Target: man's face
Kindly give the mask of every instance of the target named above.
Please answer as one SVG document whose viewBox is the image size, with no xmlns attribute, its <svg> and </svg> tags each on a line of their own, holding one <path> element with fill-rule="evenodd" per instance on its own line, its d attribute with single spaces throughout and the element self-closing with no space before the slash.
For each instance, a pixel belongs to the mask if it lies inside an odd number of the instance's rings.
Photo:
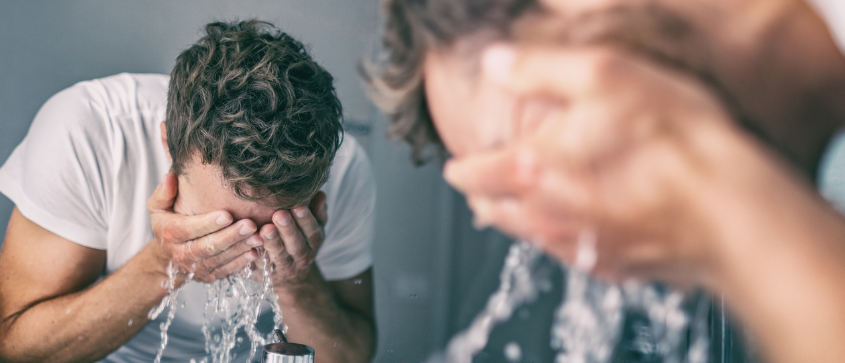
<svg viewBox="0 0 845 363">
<path fill-rule="evenodd" d="M 225 182 L 219 167 L 212 165 L 204 164 L 196 157 L 184 166 L 182 172 L 178 177 L 178 192 L 174 206 L 174 212 L 186 215 L 199 215 L 221 210 L 227 211 L 232 214 L 234 220 L 250 219 L 258 226 L 272 223 L 272 214 L 279 209 L 263 205 L 258 202 L 244 200 L 238 197 Z"/>
<path fill-rule="evenodd" d="M 460 51 L 429 52 L 424 65 L 425 93 L 433 122 L 444 145 L 452 155 L 458 157 L 503 146 L 534 128 L 543 120 L 543 116 L 549 105 L 541 100 L 525 100 L 519 99 L 481 77 L 481 71 L 477 56 L 465 56 Z"/>
</svg>

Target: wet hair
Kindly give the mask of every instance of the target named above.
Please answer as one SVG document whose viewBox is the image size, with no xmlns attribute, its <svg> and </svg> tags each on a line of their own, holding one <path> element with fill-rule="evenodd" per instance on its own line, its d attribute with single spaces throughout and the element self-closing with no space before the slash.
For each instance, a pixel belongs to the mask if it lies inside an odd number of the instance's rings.
<svg viewBox="0 0 845 363">
<path fill-rule="evenodd" d="M 448 48 L 464 37 L 481 36 L 487 41 L 510 38 L 516 20 L 527 14 L 541 11 L 537 0 L 383 0 L 383 11 L 387 18 L 382 41 L 384 52 L 381 59 L 365 64 L 361 71 L 370 87 L 373 99 L 388 116 L 392 124 L 389 130 L 389 136 L 403 139 L 412 146 L 414 161 L 419 164 L 429 159 L 424 154 L 426 147 L 433 144 L 442 152 L 442 144 L 431 120 L 424 91 L 422 68 L 427 53 L 431 50 Z"/>
<path fill-rule="evenodd" d="M 254 201 L 268 201 L 276 205 L 293 205 L 307 202 L 327 180 L 331 163 L 342 140 L 341 107 L 334 88 L 332 76 L 310 57 L 301 43 L 265 21 L 249 20 L 229 23 L 215 22 L 205 26 L 205 35 L 196 43 L 179 55 L 171 75 L 168 92 L 166 132 L 169 150 L 173 160 L 172 170 L 178 175 L 189 161 L 199 158 L 202 163 L 218 166 L 225 181 L 239 198 Z"/>
</svg>

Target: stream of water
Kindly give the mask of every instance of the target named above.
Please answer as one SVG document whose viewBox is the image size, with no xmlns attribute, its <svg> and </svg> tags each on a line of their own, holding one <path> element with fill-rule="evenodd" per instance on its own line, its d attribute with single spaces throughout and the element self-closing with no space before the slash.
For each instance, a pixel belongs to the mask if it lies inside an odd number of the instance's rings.
<svg viewBox="0 0 845 363">
<path fill-rule="evenodd" d="M 260 314 L 262 302 L 267 301 L 273 309 L 275 328 L 286 330 L 282 323 L 282 313 L 277 301 L 270 276 L 269 261 L 264 252 L 258 262 L 263 265 L 261 276 L 255 276 L 252 269 L 248 266 L 238 273 L 206 285 L 207 297 L 203 310 L 203 323 L 201 331 L 205 339 L 205 349 L 211 360 L 204 358 L 198 363 L 230 363 L 236 358 L 232 352 L 236 345 L 243 340 L 237 335 L 241 331 L 245 332 L 250 342 L 250 353 L 245 362 L 252 362 L 262 346 L 273 340 L 271 332 L 264 336 L 255 328 Z M 161 343 L 154 363 L 160 363 L 164 351 L 167 345 L 167 331 L 173 320 L 178 308 L 185 308 L 186 306 L 177 306 L 178 295 L 187 284 L 192 281 L 193 272 L 189 273 L 185 281 L 179 288 L 175 288 L 176 268 L 172 262 L 168 267 L 168 280 L 163 282 L 162 287 L 168 289 L 169 293 L 160 304 L 149 312 L 148 317 L 152 321 L 168 308 L 166 321 L 161 323 Z M 191 359 L 192 363 L 198 362 Z"/>
<path fill-rule="evenodd" d="M 590 277 L 588 272 L 596 262 L 595 234 L 588 231 L 582 233 L 578 242 L 579 249 L 574 267 L 570 268 L 562 265 L 566 276 L 564 284 L 565 294 L 552 323 L 550 345 L 557 353 L 554 363 L 605 363 L 611 360 L 621 337 L 626 311 L 640 311 L 648 318 L 648 325 L 637 330 L 633 343 L 642 353 L 655 357 L 666 363 L 706 363 L 709 342 L 707 321 L 708 299 L 702 294 L 686 295 L 682 292 L 659 285 L 628 282 L 620 286 L 603 283 Z M 490 297 L 487 304 L 467 328 L 453 337 L 444 351 L 429 358 L 427 363 L 471 363 L 474 356 L 484 349 L 494 326 L 509 319 L 517 307 L 537 300 L 539 277 L 534 271 L 543 254 L 529 244 L 521 242 L 510 246 L 500 277 L 500 286 Z M 504 347 L 505 358 L 513 362 L 521 361 L 522 351 L 517 343 L 511 342 Z M 687 313 L 684 308 L 686 302 L 697 303 L 692 315 Z M 685 346 L 686 331 L 691 326 L 691 344 Z"/>
</svg>

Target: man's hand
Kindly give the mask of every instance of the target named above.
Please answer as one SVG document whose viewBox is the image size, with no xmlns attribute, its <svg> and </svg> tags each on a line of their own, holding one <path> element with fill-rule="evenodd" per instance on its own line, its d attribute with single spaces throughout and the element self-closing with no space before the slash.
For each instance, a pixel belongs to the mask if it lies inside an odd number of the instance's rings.
<svg viewBox="0 0 845 363">
<path fill-rule="evenodd" d="M 259 233 L 262 238 L 252 237 L 256 242 L 261 239 L 269 259 L 271 276 L 275 287 L 282 287 L 304 282 L 310 271 L 317 253 L 323 242 L 325 236 L 324 226 L 327 221 L 326 202 L 326 195 L 322 192 L 318 192 L 311 202 L 309 206 L 299 205 L 290 210 L 281 210 L 274 213 L 272 217 L 273 223 L 262 226 Z"/>
<path fill-rule="evenodd" d="M 177 194 L 177 177 L 168 173 L 148 200 L 148 208 L 155 237 L 150 245 L 164 273 L 167 265 L 172 261 L 179 267 L 179 274 L 194 272 L 194 280 L 205 282 L 212 282 L 237 272 L 257 259 L 259 253 L 254 249 L 263 245 L 261 238 L 248 238 L 255 233 L 257 228 L 252 220 L 243 220 L 233 223 L 233 218 L 228 212 L 220 211 L 194 216 L 187 216 L 173 212 L 173 207 Z"/>
<path fill-rule="evenodd" d="M 522 99 L 545 99 L 558 105 L 537 128 L 518 141 L 484 154 L 470 155 L 449 162 L 445 170 L 447 181 L 466 194 L 481 224 L 493 224 L 519 238 L 526 238 L 562 259 L 573 262 L 577 254 L 575 240 L 585 231 L 596 231 L 598 240 L 597 273 L 607 277 L 636 276 L 688 282 L 691 277 L 677 272 L 697 272 L 712 251 L 709 221 L 698 214 L 698 196 L 718 187 L 717 178 L 734 173 L 730 168 L 745 160 L 737 150 L 729 149 L 745 136 L 733 126 L 718 100 L 693 79 L 622 52 L 615 52 L 606 48 L 515 48 L 503 46 L 489 49 L 483 59 L 484 75 Z M 737 151 L 733 159 L 723 158 Z"/>
</svg>

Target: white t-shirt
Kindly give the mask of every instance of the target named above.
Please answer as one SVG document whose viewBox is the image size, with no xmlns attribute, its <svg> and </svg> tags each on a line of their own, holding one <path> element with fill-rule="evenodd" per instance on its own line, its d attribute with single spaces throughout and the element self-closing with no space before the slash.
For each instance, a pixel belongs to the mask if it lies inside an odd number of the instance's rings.
<svg viewBox="0 0 845 363">
<path fill-rule="evenodd" d="M 845 1 L 841 0 L 810 0 L 809 3 L 815 6 L 819 13 L 825 20 L 831 33 L 842 51 L 845 52 Z"/>
<path fill-rule="evenodd" d="M 51 232 L 81 245 L 107 251 L 107 275 L 124 265 L 153 238 L 146 201 L 171 166 L 161 143 L 160 124 L 165 118 L 168 77 L 163 75 L 120 74 L 113 76 L 79 83 L 51 97 L 37 114 L 27 135 L 0 170 L 0 191 L 11 199 L 24 216 Z M 330 177 L 322 190 L 326 193 L 329 221 L 326 227 L 326 240 L 316 256 L 316 263 L 326 280 L 340 280 L 360 274 L 372 265 L 371 245 L 374 231 L 375 188 L 369 160 L 354 138 L 346 136 L 338 151 L 330 171 Z M 205 285 L 195 282 L 187 285 L 179 300 L 187 303 L 187 308 L 179 309 L 171 328 L 163 362 L 186 362 L 193 358 L 199 360 L 205 356 L 205 341 L 201 331 L 203 306 L 206 300 Z M 151 363 L 161 343 L 159 323 L 167 316 L 162 313 L 159 318 L 151 322 L 131 340 L 102 361 Z M 272 326 L 272 319 L 268 313 L 259 318 L 259 325 Z M 234 351 L 249 349 L 249 341 L 245 339 Z"/>
</svg>

